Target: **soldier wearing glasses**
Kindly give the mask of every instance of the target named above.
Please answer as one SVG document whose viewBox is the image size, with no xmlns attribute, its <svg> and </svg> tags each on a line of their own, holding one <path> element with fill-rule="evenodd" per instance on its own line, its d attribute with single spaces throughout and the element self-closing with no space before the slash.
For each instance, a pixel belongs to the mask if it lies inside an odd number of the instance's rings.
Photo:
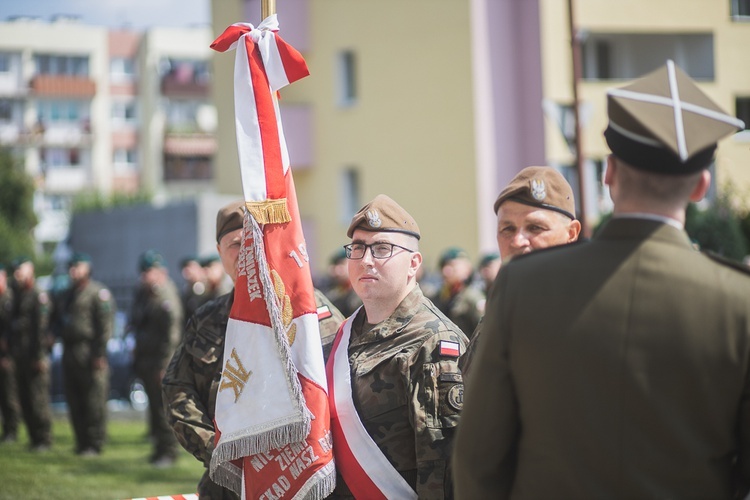
<svg viewBox="0 0 750 500">
<path fill-rule="evenodd" d="M 451 444 L 462 407 L 463 382 L 456 361 L 468 343 L 465 334 L 425 297 L 416 281 L 417 272 L 423 261 L 418 245 L 420 234 L 416 221 L 394 201 L 385 195 L 379 195 L 355 215 L 347 232 L 353 243 L 345 246 L 350 280 L 363 305 L 343 325 L 337 336 L 328 364 L 332 396 L 334 439 L 348 439 L 353 425 L 365 429 L 361 442 L 347 442 L 349 449 L 364 449 L 384 460 L 369 460 L 362 464 L 351 457 L 336 456 L 338 476 L 334 498 L 368 497 L 377 493 L 363 487 L 362 472 L 371 478 L 388 477 L 387 487 L 398 484 L 402 490 L 379 490 L 386 497 L 442 498 L 452 496 L 451 477 L 448 466 Z M 345 407 L 355 409 L 354 415 L 339 410 Z"/>
</svg>

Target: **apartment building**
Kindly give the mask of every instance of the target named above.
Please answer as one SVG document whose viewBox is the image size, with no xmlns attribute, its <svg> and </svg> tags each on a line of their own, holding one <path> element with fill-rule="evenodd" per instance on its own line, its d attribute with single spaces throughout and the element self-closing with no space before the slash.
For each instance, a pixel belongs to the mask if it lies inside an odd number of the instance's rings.
<svg viewBox="0 0 750 500">
<path fill-rule="evenodd" d="M 602 135 L 606 125 L 606 92 L 673 59 L 720 105 L 750 124 L 750 66 L 746 52 L 750 44 L 750 0 L 621 0 L 410 0 L 288 0 L 276 3 L 282 36 L 304 54 L 312 75 L 282 91 L 282 112 L 285 128 L 304 143 L 303 159 L 290 155 L 314 272 L 323 273 L 329 255 L 342 243 L 349 218 L 358 207 L 379 193 L 387 193 L 403 204 L 417 219 L 425 236 L 420 244 L 428 267 L 433 267 L 440 252 L 448 246 L 461 245 L 473 256 L 495 248 L 495 222 L 491 204 L 503 185 L 524 166 L 544 164 L 554 166 L 568 178 L 578 194 L 579 209 L 592 227 L 612 206 L 601 176 L 608 151 Z M 232 99 L 232 55 L 214 56 L 214 99 L 218 112 L 217 182 L 221 192 L 239 192 Z M 714 168 L 714 187 L 733 186 L 736 204 L 750 208 L 750 132 L 745 131 L 721 142 Z M 578 87 L 584 180 L 580 187 L 572 144 L 573 75 L 568 7 L 571 3 L 581 49 L 582 72 Z M 260 0 L 212 0 L 212 23 L 215 34 L 237 21 L 260 23 Z"/>
<path fill-rule="evenodd" d="M 50 246 L 66 238 L 73 196 L 87 192 L 101 193 L 146 191 L 165 201 L 191 192 L 212 191 L 215 113 L 209 99 L 210 79 L 208 69 L 210 31 L 208 27 L 176 29 L 152 28 L 144 32 L 117 30 L 83 24 L 75 17 L 57 16 L 49 19 L 19 17 L 0 22 L 0 146 L 10 148 L 23 162 L 27 171 L 36 181 L 35 209 L 41 221 L 34 232 L 38 242 Z"/>
</svg>

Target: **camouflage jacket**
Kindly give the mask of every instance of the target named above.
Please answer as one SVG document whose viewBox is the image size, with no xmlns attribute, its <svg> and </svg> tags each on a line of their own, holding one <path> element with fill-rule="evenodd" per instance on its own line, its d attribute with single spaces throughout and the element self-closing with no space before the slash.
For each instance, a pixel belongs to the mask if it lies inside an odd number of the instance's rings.
<svg viewBox="0 0 750 500">
<path fill-rule="evenodd" d="M 457 364 L 457 355 L 447 352 L 446 348 L 458 342 L 461 353 L 469 342 L 466 336 L 416 287 L 401 303 L 388 319 L 363 332 L 365 311 L 361 308 L 354 320 L 348 353 L 351 370 L 353 400 L 361 421 L 369 434 L 394 467 L 414 489 L 420 498 L 452 498 L 452 481 L 448 464 L 452 442 L 462 407 L 463 382 Z M 343 479 L 338 477 L 335 497 L 348 497 L 349 493 Z"/>
<path fill-rule="evenodd" d="M 61 323 L 61 335 L 65 350 L 75 349 L 80 344 L 87 344 L 86 352 L 89 358 L 106 357 L 106 344 L 112 334 L 115 305 L 112 295 L 108 289 L 100 283 L 90 280 L 81 289 L 74 286 L 67 290 L 59 303 L 62 309 L 57 315 Z"/>
<path fill-rule="evenodd" d="M 217 391 L 221 376 L 225 333 L 234 296 L 231 292 L 201 306 L 189 320 L 182 341 L 169 364 L 162 382 L 165 404 L 167 408 L 167 418 L 182 446 L 208 467 L 214 446 L 214 416 Z M 328 306 L 329 316 L 326 311 L 319 312 L 319 323 L 322 339 L 333 337 L 343 319 L 340 313 L 320 294 L 316 293 L 316 301 L 319 308 Z"/>
<path fill-rule="evenodd" d="M 130 317 L 130 327 L 135 333 L 134 365 L 138 368 L 153 368 L 159 366 L 163 369 L 167 366 L 181 337 L 184 325 L 183 320 L 182 304 L 177 290 L 172 282 L 168 281 L 164 286 L 154 288 L 141 286 L 137 290 L 132 307 Z"/>
<path fill-rule="evenodd" d="M 48 294 L 35 287 L 26 289 L 16 288 L 16 298 L 13 305 L 12 324 L 9 342 L 9 349 L 14 358 L 30 362 L 42 360 L 48 355 L 48 341 L 47 337 L 49 324 L 50 302 Z"/>
</svg>

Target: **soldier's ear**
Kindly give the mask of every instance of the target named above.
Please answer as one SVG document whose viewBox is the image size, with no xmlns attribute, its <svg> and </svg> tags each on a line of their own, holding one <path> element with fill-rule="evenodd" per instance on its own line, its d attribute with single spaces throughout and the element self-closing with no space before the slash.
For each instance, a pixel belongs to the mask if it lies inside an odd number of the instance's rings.
<svg viewBox="0 0 750 500">
<path fill-rule="evenodd" d="M 702 171 L 698 181 L 690 197 L 690 201 L 697 202 L 703 199 L 709 188 L 711 184 L 711 175 L 710 170 L 706 169 Z"/>
<path fill-rule="evenodd" d="M 581 222 L 575 219 L 570 222 L 568 228 L 569 237 L 568 242 L 573 242 L 577 241 L 580 234 L 581 228 Z"/>
</svg>

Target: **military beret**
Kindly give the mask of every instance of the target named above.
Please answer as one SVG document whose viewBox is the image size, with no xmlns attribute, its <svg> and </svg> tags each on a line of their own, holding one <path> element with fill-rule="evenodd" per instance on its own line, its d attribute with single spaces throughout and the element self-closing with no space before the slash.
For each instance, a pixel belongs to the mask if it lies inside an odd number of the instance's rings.
<svg viewBox="0 0 750 500">
<path fill-rule="evenodd" d="M 242 229 L 244 224 L 245 202 L 241 200 L 237 200 L 230 203 L 220 209 L 217 215 L 216 234 L 217 243 L 219 243 L 222 237 L 228 233 L 235 230 Z"/>
<path fill-rule="evenodd" d="M 154 250 L 148 250 L 142 254 L 139 259 L 139 271 L 144 272 L 155 267 L 165 267 L 165 261 L 163 256 Z"/>
<path fill-rule="evenodd" d="M 708 167 L 712 160 L 719 139 L 744 128 L 743 122 L 727 114 L 716 104 L 678 67 L 671 61 L 667 61 L 666 65 L 622 88 L 610 89 L 607 94 L 607 101 L 609 124 L 603 135 L 615 156 L 636 168 L 657 173 L 678 175 L 697 172 Z"/>
<path fill-rule="evenodd" d="M 15 258 L 11 265 L 13 269 L 18 268 L 21 264 L 32 261 L 31 257 L 27 255 L 23 255 Z"/>
<path fill-rule="evenodd" d="M 479 268 L 482 268 L 488 265 L 494 261 L 500 259 L 500 255 L 496 252 L 492 252 L 484 255 L 480 258 L 479 263 Z"/>
<path fill-rule="evenodd" d="M 216 262 L 220 262 L 220 258 L 218 254 L 210 254 L 210 255 L 203 257 L 200 261 L 200 265 L 204 267 Z"/>
<path fill-rule="evenodd" d="M 6 269 L 4 264 L 0 262 L 0 271 L 2 271 Z"/>
<path fill-rule="evenodd" d="M 194 262 L 200 264 L 200 258 L 195 254 L 191 254 L 181 258 L 180 263 L 180 267 L 182 268 L 186 267 L 189 263 Z"/>
<path fill-rule="evenodd" d="M 569 183 L 558 171 L 551 167 L 531 166 L 520 171 L 501 192 L 494 204 L 494 212 L 497 213 L 501 204 L 508 200 L 558 212 L 570 218 L 575 220 L 575 201 L 572 189 Z"/>
<path fill-rule="evenodd" d="M 75 252 L 72 256 L 69 262 L 69 266 L 73 266 L 77 264 L 82 262 L 91 263 L 92 259 L 90 255 L 86 253 L 82 252 Z"/>
<path fill-rule="evenodd" d="M 439 262 L 439 267 L 441 268 L 445 266 L 449 262 L 456 259 L 461 258 L 469 259 L 468 255 L 463 249 L 456 247 L 451 247 L 443 252 L 440 257 Z"/>
<path fill-rule="evenodd" d="M 332 265 L 339 264 L 337 263 L 341 262 L 346 259 L 346 251 L 343 247 L 338 249 L 337 249 L 330 258 L 329 263 Z"/>
<path fill-rule="evenodd" d="M 353 218 L 347 232 L 347 236 L 351 238 L 356 228 L 357 229 L 374 232 L 398 232 L 410 235 L 420 239 L 420 233 L 416 222 L 411 215 L 392 199 L 386 195 L 380 194 L 358 211 Z"/>
</svg>

